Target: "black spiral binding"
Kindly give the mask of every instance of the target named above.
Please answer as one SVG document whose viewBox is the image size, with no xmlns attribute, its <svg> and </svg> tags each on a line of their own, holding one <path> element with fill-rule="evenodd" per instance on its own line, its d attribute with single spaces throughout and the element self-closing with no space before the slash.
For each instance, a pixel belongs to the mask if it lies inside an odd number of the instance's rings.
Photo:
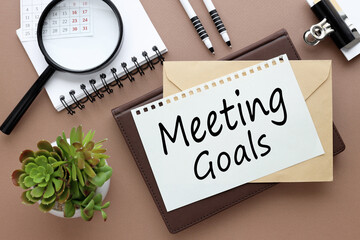
<svg viewBox="0 0 360 240">
<path fill-rule="evenodd" d="M 108 94 L 114 93 L 113 92 L 113 91 L 109 86 L 106 80 L 106 75 L 104 74 L 100 74 L 100 77 L 105 90 Z"/>
<path fill-rule="evenodd" d="M 121 77 L 118 76 L 116 68 L 112 68 L 111 72 L 115 80 L 114 82 L 108 83 L 106 79 L 108 77 L 104 74 L 100 74 L 100 79 L 102 83 L 103 87 L 101 89 L 97 89 L 95 85 L 97 80 L 93 79 L 89 80 L 90 85 L 93 91 L 92 95 L 88 91 L 85 84 L 81 84 L 80 88 L 84 93 L 86 97 L 82 100 L 78 100 L 75 96 L 75 90 L 70 91 L 69 95 L 74 103 L 69 106 L 65 100 L 65 96 L 60 96 L 60 100 L 65 109 L 68 111 L 68 114 L 73 115 L 75 114 L 75 109 L 83 110 L 86 102 L 95 102 L 96 98 L 102 99 L 104 96 L 103 92 L 109 94 L 113 93 L 113 87 L 118 86 L 119 88 L 123 88 L 122 82 L 128 80 L 133 83 L 135 80 L 134 76 L 139 73 L 141 77 L 145 74 L 144 70 L 148 69 L 153 70 L 155 69 L 155 65 L 159 63 L 163 66 L 165 59 L 157 47 L 155 45 L 152 49 L 156 54 L 157 58 L 153 60 L 150 59 L 147 52 L 145 50 L 142 55 L 147 63 L 140 67 L 137 57 L 132 57 L 131 61 L 135 64 L 136 69 L 130 72 L 127 67 L 127 63 L 122 63 L 121 66 L 125 73 L 125 75 Z"/>
<path fill-rule="evenodd" d="M 135 81 L 135 79 L 129 71 L 127 67 L 127 65 L 124 61 L 121 65 L 127 77 L 130 81 L 131 82 Z"/>
<path fill-rule="evenodd" d="M 67 104 L 65 100 L 65 96 L 61 95 L 60 98 L 61 103 L 62 103 L 65 108 L 66 110 L 67 108 L 68 114 L 72 115 L 75 114 L 75 110 L 74 112 L 71 107 Z"/>
<path fill-rule="evenodd" d="M 155 68 L 154 65 L 148 56 L 147 52 L 145 50 L 142 54 L 145 59 L 147 63 L 147 66 L 152 70 L 156 69 Z"/>
<path fill-rule="evenodd" d="M 77 107 L 78 108 L 81 110 L 85 108 L 85 106 L 80 102 L 79 102 L 75 96 L 75 90 L 71 90 L 69 93 L 74 103 Z"/>
<path fill-rule="evenodd" d="M 115 81 L 119 88 L 122 88 L 123 86 L 123 85 L 120 80 L 117 74 L 117 70 L 116 68 L 112 68 L 111 71 L 115 80 Z"/>
<path fill-rule="evenodd" d="M 135 67 L 136 65 L 137 71 L 141 76 L 145 75 L 145 74 L 142 68 L 139 64 L 136 57 L 133 57 L 132 60 L 132 62 L 133 60 Z"/>
</svg>

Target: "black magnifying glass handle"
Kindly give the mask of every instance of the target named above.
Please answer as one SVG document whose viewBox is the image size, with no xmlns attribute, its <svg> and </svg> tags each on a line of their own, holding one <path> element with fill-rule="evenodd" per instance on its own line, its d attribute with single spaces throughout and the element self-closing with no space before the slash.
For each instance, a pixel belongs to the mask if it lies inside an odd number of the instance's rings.
<svg viewBox="0 0 360 240">
<path fill-rule="evenodd" d="M 48 80 L 55 72 L 56 71 L 53 67 L 49 66 L 48 66 L 38 79 L 29 90 L 17 105 L 8 117 L 1 126 L 0 129 L 5 134 L 9 135 L 15 127 L 21 118 L 25 113 L 35 99 L 41 91 Z"/>
</svg>

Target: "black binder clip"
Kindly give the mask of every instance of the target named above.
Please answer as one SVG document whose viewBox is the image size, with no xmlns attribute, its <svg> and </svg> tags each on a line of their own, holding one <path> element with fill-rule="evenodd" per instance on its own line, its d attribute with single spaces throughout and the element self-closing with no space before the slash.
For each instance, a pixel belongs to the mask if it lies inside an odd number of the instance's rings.
<svg viewBox="0 0 360 240">
<path fill-rule="evenodd" d="M 117 85 L 118 85 L 119 88 L 122 88 L 123 86 L 123 84 L 122 84 L 120 79 L 118 75 L 117 74 L 117 70 L 116 68 L 112 68 L 111 71 L 115 80 Z"/>
<path fill-rule="evenodd" d="M 328 36 L 330 36 L 336 45 L 343 53 L 349 61 L 360 53 L 360 47 L 354 48 L 360 41 L 360 35 L 355 26 L 350 23 L 349 19 L 345 13 L 341 9 L 337 10 L 334 6 L 330 0 L 321 0 L 315 4 L 312 0 L 308 0 L 309 4 L 316 17 L 321 21 L 317 24 L 312 25 L 310 29 L 304 33 L 303 38 L 305 42 L 309 45 L 314 46 L 325 39 Z"/>
</svg>

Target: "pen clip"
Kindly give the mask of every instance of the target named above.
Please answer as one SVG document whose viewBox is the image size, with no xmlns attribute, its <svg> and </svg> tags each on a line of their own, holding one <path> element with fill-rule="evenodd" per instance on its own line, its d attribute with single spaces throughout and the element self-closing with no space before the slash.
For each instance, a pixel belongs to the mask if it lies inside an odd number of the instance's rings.
<svg viewBox="0 0 360 240">
<path fill-rule="evenodd" d="M 309 30 L 305 32 L 303 38 L 305 42 L 309 45 L 313 46 L 317 45 L 320 41 L 324 40 L 330 33 L 334 32 L 334 30 L 329 23 L 328 23 L 326 18 L 325 17 L 322 21 L 317 24 L 312 25 Z"/>
</svg>

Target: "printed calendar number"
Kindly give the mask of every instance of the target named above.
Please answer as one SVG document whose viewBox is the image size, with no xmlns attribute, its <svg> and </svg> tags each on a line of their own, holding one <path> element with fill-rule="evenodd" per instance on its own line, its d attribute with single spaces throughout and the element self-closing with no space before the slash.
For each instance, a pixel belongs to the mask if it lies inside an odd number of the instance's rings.
<svg viewBox="0 0 360 240">
<path fill-rule="evenodd" d="M 44 22 L 42 35 L 43 37 L 56 38 L 78 37 L 85 36 L 92 36 L 91 0 L 73 0 L 60 3 L 50 11 L 48 18 Z M 42 13 L 46 7 L 52 0 L 21 0 L 21 27 L 23 30 L 23 36 L 24 40 L 36 40 L 38 23 Z"/>
</svg>

